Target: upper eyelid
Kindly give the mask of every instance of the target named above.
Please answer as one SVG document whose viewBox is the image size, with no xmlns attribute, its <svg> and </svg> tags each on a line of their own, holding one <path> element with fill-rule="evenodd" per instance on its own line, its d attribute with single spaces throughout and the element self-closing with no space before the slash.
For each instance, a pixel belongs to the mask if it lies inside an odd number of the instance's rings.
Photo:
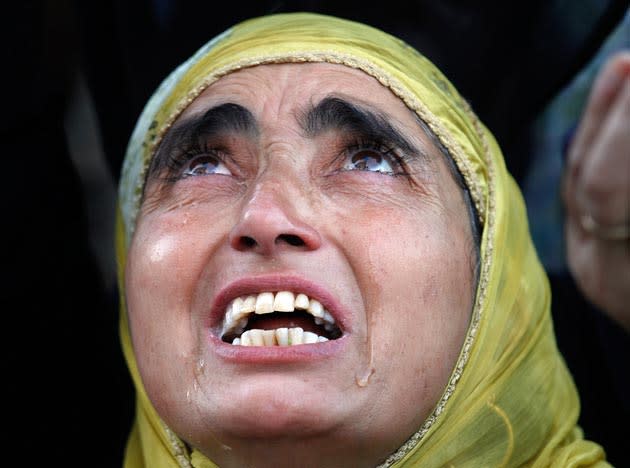
<svg viewBox="0 0 630 468">
<path fill-rule="evenodd" d="M 361 139 L 347 145 L 346 146 L 343 151 L 367 149 L 371 149 L 393 157 L 395 159 L 402 162 L 416 157 L 415 153 L 411 153 L 411 154 L 398 146 L 394 142 L 378 139 Z"/>
<path fill-rule="evenodd" d="M 213 156 L 218 157 L 212 149 L 204 148 L 191 142 L 185 144 L 180 140 L 178 146 L 171 151 L 166 155 L 168 160 L 168 167 L 173 168 L 172 164 L 175 163 L 177 167 L 181 167 L 183 164 L 200 155 L 209 154 Z"/>
<path fill-rule="evenodd" d="M 346 145 L 346 150 L 353 149 L 372 149 L 381 151 L 385 153 L 393 152 L 394 150 L 403 151 L 395 145 L 388 142 L 376 139 L 370 139 L 368 140 L 358 140 L 353 143 Z"/>
</svg>

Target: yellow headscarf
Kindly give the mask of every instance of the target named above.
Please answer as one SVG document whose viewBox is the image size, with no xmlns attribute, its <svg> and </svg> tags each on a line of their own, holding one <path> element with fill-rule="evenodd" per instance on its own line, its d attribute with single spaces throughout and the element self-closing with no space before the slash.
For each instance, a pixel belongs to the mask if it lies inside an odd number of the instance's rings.
<svg viewBox="0 0 630 468">
<path fill-rule="evenodd" d="M 121 178 L 117 238 L 120 289 L 124 298 L 124 267 L 127 247 L 132 236 L 147 166 L 162 136 L 179 115 L 209 84 L 237 69 L 268 63 L 307 62 L 337 63 L 362 70 L 391 90 L 427 123 L 453 157 L 468 186 L 483 225 L 480 278 L 467 336 L 448 384 L 433 411 L 416 433 L 384 462 L 383 466 L 462 467 L 501 467 L 524 466 L 545 467 L 610 466 L 603 460 L 604 452 L 597 444 L 583 440 L 581 431 L 576 425 L 580 407 L 576 390 L 555 342 L 551 320 L 549 285 L 530 239 L 523 200 L 514 180 L 508 175 L 497 143 L 453 87 L 427 59 L 401 41 L 371 27 L 331 17 L 304 13 L 274 15 L 242 22 L 208 43 L 164 81 L 146 106 L 129 143 Z M 137 391 L 136 416 L 125 457 L 125 467 L 188 467 L 203 468 L 216 466 L 208 459 L 188 447 L 163 423 L 147 397 L 138 372 L 130 338 L 124 300 L 121 300 L 120 330 L 123 349 Z"/>
</svg>

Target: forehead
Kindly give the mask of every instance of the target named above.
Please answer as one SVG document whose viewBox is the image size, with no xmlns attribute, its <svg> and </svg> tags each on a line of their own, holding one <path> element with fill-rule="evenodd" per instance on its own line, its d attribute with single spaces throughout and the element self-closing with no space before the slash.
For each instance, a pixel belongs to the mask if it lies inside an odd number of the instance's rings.
<svg viewBox="0 0 630 468">
<path fill-rule="evenodd" d="M 395 118 L 404 126 L 417 129 L 414 115 L 397 96 L 371 76 L 362 71 L 338 64 L 320 63 L 291 63 L 289 64 L 266 64 L 235 71 L 217 80 L 195 99 L 182 114 L 178 120 L 200 113 L 216 105 L 227 102 L 234 102 L 246 106 L 251 112 L 260 117 L 276 117 L 293 113 L 309 105 L 313 105 L 330 95 L 344 97 L 355 103 L 380 110 Z"/>
</svg>

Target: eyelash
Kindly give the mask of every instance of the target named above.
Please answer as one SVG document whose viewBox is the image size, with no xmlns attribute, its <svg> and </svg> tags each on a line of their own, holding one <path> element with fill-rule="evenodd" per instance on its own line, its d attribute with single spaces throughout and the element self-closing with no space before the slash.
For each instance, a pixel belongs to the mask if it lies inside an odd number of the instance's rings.
<svg viewBox="0 0 630 468">
<path fill-rule="evenodd" d="M 182 149 L 175 151 L 169 155 L 167 162 L 167 180 L 172 182 L 194 176 L 186 173 L 186 164 L 196 158 L 203 156 L 207 156 L 216 158 L 218 162 L 225 164 L 227 158 L 223 152 L 216 148 L 210 148 L 205 141 L 203 144 L 195 143 L 184 145 Z"/>
<path fill-rule="evenodd" d="M 363 151 L 372 151 L 387 161 L 390 165 L 392 172 L 374 171 L 365 171 L 368 172 L 377 172 L 385 175 L 394 176 L 410 176 L 407 166 L 405 154 L 395 147 L 387 144 L 383 141 L 378 139 L 358 139 L 348 143 L 345 147 L 338 155 L 336 159 L 341 161 L 342 168 L 338 172 L 350 172 L 357 169 L 344 169 L 343 165 L 347 163 L 352 157 L 357 155 Z M 172 182 L 193 176 L 194 175 L 185 173 L 185 165 L 195 158 L 205 155 L 216 158 L 218 162 L 225 164 L 227 158 L 224 152 L 210 147 L 205 143 L 201 143 L 184 145 L 179 151 L 175 151 L 168 157 L 167 164 L 167 173 L 166 180 Z"/>
</svg>

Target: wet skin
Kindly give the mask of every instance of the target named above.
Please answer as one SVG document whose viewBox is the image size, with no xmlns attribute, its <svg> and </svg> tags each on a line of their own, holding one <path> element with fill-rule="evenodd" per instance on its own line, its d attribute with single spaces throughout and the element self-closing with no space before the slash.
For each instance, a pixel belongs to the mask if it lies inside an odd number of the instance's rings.
<svg viewBox="0 0 630 468">
<path fill-rule="evenodd" d="M 230 102 L 247 111 L 232 125 L 222 125 L 195 136 L 193 146 L 176 138 L 149 180 L 128 257 L 126 272 L 126 296 L 135 355 L 148 396 L 168 427 L 221 466 L 373 466 L 397 448 L 421 426 L 443 392 L 460 350 L 472 309 L 473 251 L 469 219 L 462 195 L 439 151 L 421 129 L 413 113 L 397 97 L 364 72 L 332 64 L 285 64 L 253 67 L 223 77 L 208 88 L 185 110 L 173 127 L 198 120 L 208 111 Z M 223 342 L 218 331 L 226 301 L 245 292 L 279 291 L 284 288 L 322 299 L 344 333 L 338 340 L 289 348 L 247 348 Z M 344 102 L 382 118 L 401 139 L 396 141 L 374 141 L 374 134 L 340 118 L 307 119 L 322 102 L 332 114 L 342 108 Z"/>
</svg>

